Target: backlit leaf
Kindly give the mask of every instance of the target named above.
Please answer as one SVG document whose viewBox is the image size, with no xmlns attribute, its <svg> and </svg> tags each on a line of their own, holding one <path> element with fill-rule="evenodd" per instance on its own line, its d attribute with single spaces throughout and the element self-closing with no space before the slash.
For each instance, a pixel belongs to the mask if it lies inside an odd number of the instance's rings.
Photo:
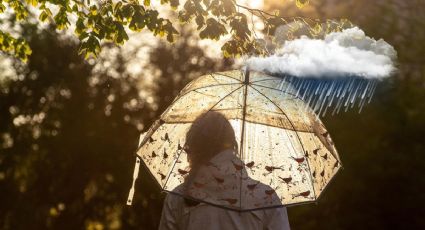
<svg viewBox="0 0 425 230">
<path fill-rule="evenodd" d="M 39 20 L 43 22 L 46 21 L 47 17 L 48 19 L 48 16 L 44 10 L 42 13 L 41 11 L 41 14 L 39 16 Z"/>
<path fill-rule="evenodd" d="M 296 0 L 296 6 L 301 9 L 302 8 L 309 4 L 309 0 Z"/>
</svg>

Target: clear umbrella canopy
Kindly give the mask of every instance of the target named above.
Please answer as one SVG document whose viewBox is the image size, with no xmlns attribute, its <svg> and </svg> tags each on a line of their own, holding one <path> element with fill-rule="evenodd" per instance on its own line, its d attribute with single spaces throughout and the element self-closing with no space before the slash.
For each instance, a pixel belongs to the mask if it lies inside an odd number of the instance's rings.
<svg viewBox="0 0 425 230">
<path fill-rule="evenodd" d="M 194 80 L 183 89 L 171 105 L 152 126 L 145 135 L 137 152 L 139 157 L 163 190 L 221 207 L 240 211 L 291 205 L 316 201 L 341 166 L 337 152 L 329 135 L 322 123 L 312 110 L 290 89 L 291 85 L 283 79 L 258 72 L 245 72 L 236 70 L 202 76 Z M 193 183 L 184 189 L 182 185 L 190 171 L 186 153 L 183 149 L 187 132 L 196 118 L 208 111 L 220 112 L 228 119 L 234 129 L 239 148 L 237 152 L 232 151 L 213 158 L 208 165 L 203 166 Z"/>
</svg>

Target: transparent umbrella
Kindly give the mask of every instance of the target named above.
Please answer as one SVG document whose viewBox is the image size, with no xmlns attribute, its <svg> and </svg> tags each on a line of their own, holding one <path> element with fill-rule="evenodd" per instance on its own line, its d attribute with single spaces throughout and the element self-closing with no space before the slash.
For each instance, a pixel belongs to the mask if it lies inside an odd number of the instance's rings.
<svg viewBox="0 0 425 230">
<path fill-rule="evenodd" d="M 341 167 L 341 162 L 329 134 L 316 114 L 309 108 L 285 79 L 258 72 L 236 70 L 216 73 L 199 77 L 191 82 L 183 89 L 170 106 L 143 136 L 137 151 L 137 161 L 134 179 L 137 177 L 138 165 L 141 161 L 162 189 L 188 198 L 233 210 L 242 211 L 315 202 Z M 229 121 L 234 129 L 239 148 L 233 157 L 225 157 L 205 166 L 203 172 L 190 187 L 190 194 L 184 191 L 181 185 L 190 170 L 184 146 L 186 134 L 195 118 L 208 111 L 214 111 L 223 114 Z M 134 191 L 134 183 L 127 202 L 131 204 Z"/>
</svg>

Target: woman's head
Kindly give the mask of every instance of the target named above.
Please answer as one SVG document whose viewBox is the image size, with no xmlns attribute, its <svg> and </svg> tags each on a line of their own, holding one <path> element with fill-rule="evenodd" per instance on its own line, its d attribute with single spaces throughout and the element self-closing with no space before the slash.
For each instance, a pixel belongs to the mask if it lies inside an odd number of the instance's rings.
<svg viewBox="0 0 425 230">
<path fill-rule="evenodd" d="M 186 135 L 186 140 L 185 149 L 188 154 L 188 158 L 191 168 L 198 166 L 205 163 L 218 153 L 226 149 L 232 149 L 237 150 L 237 144 L 234 131 L 229 121 L 219 112 L 209 111 L 199 116 L 193 123 Z"/>
</svg>

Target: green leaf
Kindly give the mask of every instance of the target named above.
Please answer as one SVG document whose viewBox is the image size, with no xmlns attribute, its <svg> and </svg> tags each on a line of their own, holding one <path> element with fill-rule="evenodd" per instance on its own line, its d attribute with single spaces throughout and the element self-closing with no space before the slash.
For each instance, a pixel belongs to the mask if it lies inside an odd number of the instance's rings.
<svg viewBox="0 0 425 230">
<path fill-rule="evenodd" d="M 50 17 L 53 15 L 50 9 L 49 8 L 45 8 L 44 12 L 46 12 L 46 14 Z"/>
<path fill-rule="evenodd" d="M 213 39 L 214 40 L 218 40 L 220 37 L 221 36 L 227 33 L 227 31 L 224 25 L 220 23 L 215 19 L 213 18 L 208 18 L 206 22 L 206 26 L 200 33 L 200 37 L 204 39 L 205 38 Z"/>
<path fill-rule="evenodd" d="M 150 0 L 144 0 L 143 3 L 145 6 L 150 6 Z"/>
<path fill-rule="evenodd" d="M 125 18 L 129 18 L 131 17 L 133 13 L 133 9 L 131 5 L 129 4 L 124 5 L 121 9 L 122 15 Z"/>
<path fill-rule="evenodd" d="M 115 22 L 115 33 L 114 42 L 121 45 L 125 42 L 123 41 L 127 41 L 129 38 L 123 26 L 123 25 L 118 22 Z"/>
<path fill-rule="evenodd" d="M 114 7 L 114 11 L 115 13 L 119 11 L 122 6 L 122 2 L 120 1 L 116 3 Z"/>
<path fill-rule="evenodd" d="M 135 13 L 131 19 L 129 26 L 130 29 L 134 31 L 139 31 L 143 29 L 145 27 L 146 23 L 146 19 L 145 15 L 143 15 L 139 12 L 135 12 Z"/>
<path fill-rule="evenodd" d="M 178 33 L 178 32 L 173 26 L 171 22 L 171 21 L 168 20 L 164 27 L 167 33 L 167 41 L 170 42 L 174 42 L 174 35 L 177 35 Z"/>
<path fill-rule="evenodd" d="M 88 39 L 82 42 L 79 50 L 79 54 L 85 54 L 85 58 L 87 59 L 91 56 L 97 57 L 97 55 L 100 51 L 100 43 L 99 41 L 94 34 L 90 34 L 92 35 L 89 35 Z"/>
<path fill-rule="evenodd" d="M 58 29 L 60 30 L 68 28 L 68 26 L 70 23 L 67 16 L 66 7 L 65 9 L 64 7 L 60 9 L 58 13 L 54 16 L 54 20 Z"/>
<path fill-rule="evenodd" d="M 243 14 L 239 13 L 233 17 L 232 18 L 229 24 L 232 29 L 233 35 L 240 39 L 248 39 L 248 37 L 251 33 L 250 29 L 249 29 L 246 16 Z"/>
<path fill-rule="evenodd" d="M 6 8 L 1 2 L 0 4 L 0 13 L 3 13 L 6 9 Z"/>
<path fill-rule="evenodd" d="M 38 5 L 38 1 L 36 0 L 26 0 L 28 3 L 35 7 L 36 6 Z"/>
<path fill-rule="evenodd" d="M 229 57 L 233 57 L 238 53 L 236 41 L 234 40 L 229 40 L 231 41 L 227 41 L 221 48 L 221 49 L 223 53 L 224 57 L 229 58 Z"/>
<path fill-rule="evenodd" d="M 180 22 L 182 23 L 186 23 L 190 21 L 191 17 L 191 15 L 184 11 L 180 11 L 178 17 Z"/>
<path fill-rule="evenodd" d="M 98 14 L 98 10 L 96 6 L 94 5 L 90 7 L 90 13 L 95 16 L 96 15 Z"/>
<path fill-rule="evenodd" d="M 48 17 L 47 13 L 45 11 L 41 12 L 41 14 L 39 16 L 39 20 L 42 22 L 46 21 Z"/>
<path fill-rule="evenodd" d="M 86 32 L 82 32 L 79 36 L 79 39 L 82 40 L 83 40 L 89 36 L 90 35 Z"/>
<path fill-rule="evenodd" d="M 77 12 L 78 12 L 78 5 L 76 4 L 75 3 L 72 7 L 72 11 Z"/>
<path fill-rule="evenodd" d="M 74 31 L 76 34 L 76 35 L 80 36 L 83 32 L 85 29 L 84 19 L 81 17 L 79 17 L 76 22 L 76 27 Z M 80 40 L 82 40 L 81 37 Z"/>
<path fill-rule="evenodd" d="M 303 8 L 307 5 L 309 4 L 309 0 L 296 0 L 296 6 L 301 9 L 302 8 Z"/>
<path fill-rule="evenodd" d="M 202 15 L 198 15 L 197 17 L 196 15 L 195 21 L 197 25 L 198 25 L 197 30 L 200 30 L 205 24 L 204 17 Z"/>
</svg>

